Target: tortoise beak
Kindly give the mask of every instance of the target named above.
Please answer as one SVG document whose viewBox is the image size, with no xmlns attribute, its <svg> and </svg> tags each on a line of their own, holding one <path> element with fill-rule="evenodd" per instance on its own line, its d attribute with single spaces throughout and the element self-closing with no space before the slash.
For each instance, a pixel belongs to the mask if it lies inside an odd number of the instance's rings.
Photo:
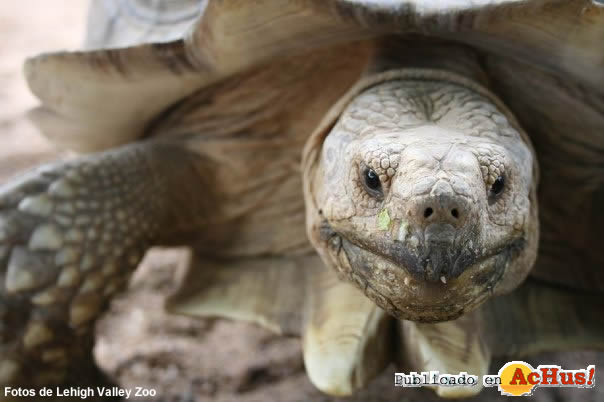
<svg viewBox="0 0 604 402">
<path fill-rule="evenodd" d="M 450 224 L 430 224 L 418 237 L 424 239 L 415 250 L 410 249 L 406 243 L 396 240 L 392 244 L 388 253 L 384 257 L 392 259 L 398 265 L 404 268 L 418 280 L 426 280 L 432 282 L 440 281 L 445 283 L 450 279 L 456 278 L 475 262 L 476 256 L 468 246 L 464 247 L 463 243 L 467 244 L 469 242 L 458 238 L 459 232 Z"/>
<path fill-rule="evenodd" d="M 383 257 L 392 259 L 396 264 L 404 268 L 418 280 L 424 280 L 432 282 L 440 281 L 446 284 L 448 280 L 459 277 L 465 270 L 476 262 L 478 255 L 467 245 L 473 239 L 468 234 L 457 230 L 450 224 L 437 224 L 429 224 L 424 231 L 416 237 L 423 239 L 415 251 L 408 248 L 405 243 L 395 240 L 391 246 L 389 253 Z"/>
</svg>

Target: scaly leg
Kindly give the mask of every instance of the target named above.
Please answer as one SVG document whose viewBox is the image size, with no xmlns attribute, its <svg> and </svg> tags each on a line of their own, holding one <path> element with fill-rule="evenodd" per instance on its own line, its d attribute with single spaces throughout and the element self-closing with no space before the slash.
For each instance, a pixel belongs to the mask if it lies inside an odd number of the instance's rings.
<svg viewBox="0 0 604 402">
<path fill-rule="evenodd" d="M 146 251 L 151 245 L 177 243 L 197 232 L 210 197 L 206 191 L 196 191 L 212 175 L 200 174 L 205 165 L 203 159 L 177 145 L 158 142 L 144 142 L 66 162 L 52 164 L 29 173 L 0 188 L 0 385 L 39 385 L 86 382 L 96 374 L 91 354 L 94 321 L 104 309 L 111 296 L 124 287 Z"/>
</svg>

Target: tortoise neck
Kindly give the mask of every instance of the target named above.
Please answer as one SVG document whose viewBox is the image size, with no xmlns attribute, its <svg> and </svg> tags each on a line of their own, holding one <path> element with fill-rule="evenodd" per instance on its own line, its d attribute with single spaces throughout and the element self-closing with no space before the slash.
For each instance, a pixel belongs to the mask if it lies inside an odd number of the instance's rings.
<svg viewBox="0 0 604 402">
<path fill-rule="evenodd" d="M 398 37 L 385 37 L 378 43 L 376 56 L 366 72 L 370 75 L 388 70 L 407 68 L 416 69 L 424 69 L 448 71 L 462 76 L 483 86 L 488 86 L 488 78 L 481 65 L 479 55 L 476 51 L 466 46 L 436 39 L 419 37 L 415 39 L 402 39 Z"/>
</svg>

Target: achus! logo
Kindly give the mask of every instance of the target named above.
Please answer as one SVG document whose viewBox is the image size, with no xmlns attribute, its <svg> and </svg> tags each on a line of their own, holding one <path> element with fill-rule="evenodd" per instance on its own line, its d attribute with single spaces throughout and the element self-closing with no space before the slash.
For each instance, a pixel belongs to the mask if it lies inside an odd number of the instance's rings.
<svg viewBox="0 0 604 402">
<path fill-rule="evenodd" d="M 563 387 L 590 388 L 595 386 L 595 365 L 588 365 L 586 369 L 570 370 L 565 370 L 556 365 L 540 365 L 535 369 L 529 364 L 523 361 L 513 361 L 507 363 L 499 369 L 498 375 L 487 375 L 483 376 L 483 386 L 490 387 L 497 385 L 499 390 L 502 395 L 511 396 L 530 396 L 537 387 Z"/>
</svg>

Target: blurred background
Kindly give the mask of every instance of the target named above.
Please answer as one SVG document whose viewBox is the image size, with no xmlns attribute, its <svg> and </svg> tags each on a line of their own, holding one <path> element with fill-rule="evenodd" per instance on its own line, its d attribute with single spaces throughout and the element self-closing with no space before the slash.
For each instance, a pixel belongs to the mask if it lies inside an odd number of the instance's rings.
<svg viewBox="0 0 604 402">
<path fill-rule="evenodd" d="M 319 393 L 307 379 L 304 370 L 299 339 L 278 337 L 251 325 L 220 320 L 195 320 L 164 315 L 162 307 L 163 300 L 174 286 L 174 272 L 179 254 L 179 250 L 150 252 L 131 282 L 129 291 L 113 302 L 110 310 L 97 326 L 97 344 L 95 355 L 102 368 L 121 386 L 131 388 L 138 386 L 156 389 L 158 396 L 152 400 L 185 402 L 208 401 L 417 401 L 437 400 L 432 392 L 424 389 L 411 390 L 393 387 L 394 367 L 390 367 L 368 388 L 353 398 L 331 398 Z M 17 1 L 1 0 L 0 8 L 0 184 L 27 168 L 65 156 L 66 152 L 55 149 L 25 118 L 26 111 L 37 103 L 29 92 L 21 73 L 21 67 L 25 58 L 42 52 L 78 48 L 84 36 L 88 0 L 21 0 Z M 604 401 L 604 389 L 596 382 L 596 390 L 559 389 L 537 389 L 533 400 L 546 401 Z M 588 364 L 597 364 L 598 355 L 590 351 L 534 357 L 529 361 L 539 364 L 559 364 L 568 369 L 583 368 Z M 508 400 L 491 389 L 485 391 L 474 400 Z M 495 362 L 491 371 L 496 373 L 503 362 Z M 597 367 L 596 378 L 602 378 Z"/>
<path fill-rule="evenodd" d="M 62 49 L 76 49 L 82 41 L 86 18 L 88 0 L 70 0 L 58 2 L 52 2 L 41 0 L 21 0 L 17 2 L 9 1 L 0 1 L 0 170 L 0 180 L 5 181 L 8 176 L 19 170 L 57 156 L 57 152 L 23 116 L 28 109 L 36 104 L 35 98 L 30 94 L 21 72 L 22 61 L 27 57 L 41 52 Z"/>
</svg>

